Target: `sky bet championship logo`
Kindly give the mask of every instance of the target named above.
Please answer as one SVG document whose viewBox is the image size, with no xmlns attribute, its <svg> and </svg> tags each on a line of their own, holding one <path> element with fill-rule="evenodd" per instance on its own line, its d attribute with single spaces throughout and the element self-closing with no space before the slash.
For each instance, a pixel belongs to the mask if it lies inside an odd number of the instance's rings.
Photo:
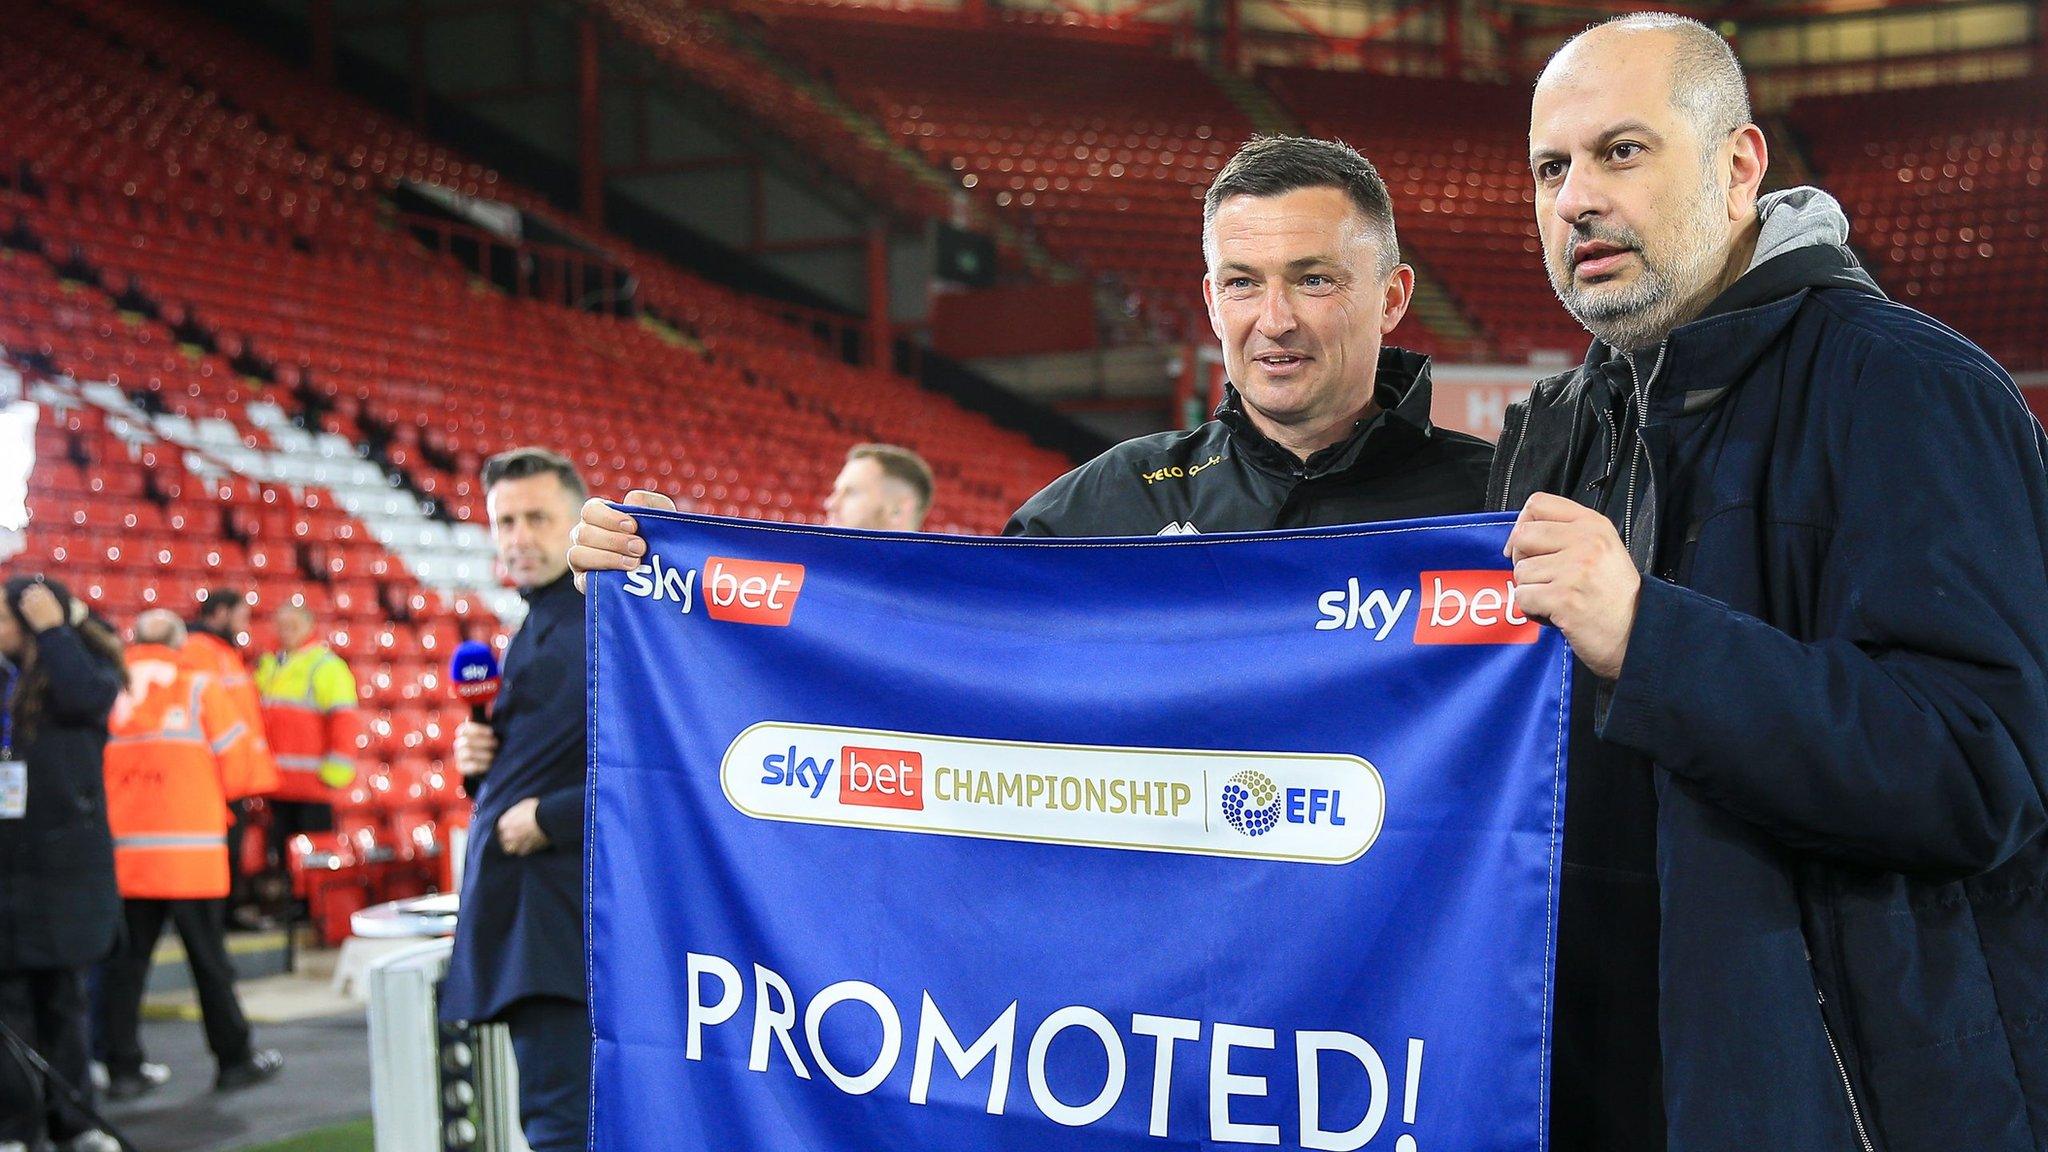
<svg viewBox="0 0 2048 1152">
<path fill-rule="evenodd" d="M 804 581 L 804 565 L 745 560 L 715 556 L 706 557 L 700 585 L 699 570 L 674 567 L 658 555 L 650 555 L 645 563 L 627 574 L 623 589 L 630 595 L 652 601 L 674 603 L 683 614 L 691 614 L 701 593 L 707 616 L 714 620 L 768 626 L 788 626 Z"/>
<path fill-rule="evenodd" d="M 1102 747 L 985 740 L 771 722 L 753 725 L 732 742 L 721 766 L 721 787 L 736 809 L 758 819 L 1131 850 L 1232 856 L 1326 864 L 1347 864 L 1368 850 L 1385 820 L 1386 788 L 1376 767 L 1354 755 Z"/>
</svg>

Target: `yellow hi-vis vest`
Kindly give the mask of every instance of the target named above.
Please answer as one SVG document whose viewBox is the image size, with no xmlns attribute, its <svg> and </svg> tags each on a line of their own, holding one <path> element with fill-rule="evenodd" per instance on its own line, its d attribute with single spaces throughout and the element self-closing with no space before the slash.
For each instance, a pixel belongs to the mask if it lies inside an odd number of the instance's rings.
<svg viewBox="0 0 2048 1152">
<path fill-rule="evenodd" d="M 332 803 L 335 790 L 348 787 L 356 778 L 355 757 L 363 728 L 357 708 L 357 686 L 347 663 L 323 644 L 313 642 L 281 658 L 265 655 L 254 677 L 261 696 L 265 730 L 281 776 L 275 796 L 280 799 Z"/>
</svg>

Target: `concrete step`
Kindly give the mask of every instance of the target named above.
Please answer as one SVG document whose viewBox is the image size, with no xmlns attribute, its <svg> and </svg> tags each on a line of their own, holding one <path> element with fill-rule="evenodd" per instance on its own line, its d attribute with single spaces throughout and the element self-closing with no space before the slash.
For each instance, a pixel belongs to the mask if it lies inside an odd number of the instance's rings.
<svg viewBox="0 0 2048 1152">
<path fill-rule="evenodd" d="M 1483 331 L 1459 306 L 1439 278 L 1424 265 L 1410 258 L 1409 262 L 1415 270 L 1415 289 L 1410 311 L 1435 334 L 1449 340 L 1478 343 L 1486 340 Z"/>
<path fill-rule="evenodd" d="M 812 97 L 845 128 L 893 158 L 904 175 L 927 186 L 949 192 L 957 188 L 951 177 L 930 165 L 915 150 L 905 146 L 873 118 L 846 104 L 835 90 L 785 58 L 735 22 L 713 16 L 728 41 L 739 51 Z M 1076 278 L 1075 271 L 1064 266 L 1032 238 L 1006 220 L 991 214 L 975 221 L 976 226 L 986 229 L 1001 243 L 1021 253 L 1027 266 L 1044 277 L 1061 280 Z"/>
<path fill-rule="evenodd" d="M 1201 64 L 1204 71 L 1232 102 L 1252 123 L 1257 132 L 1268 135 L 1295 135 L 1301 133 L 1302 127 L 1292 115 L 1261 87 L 1251 80 L 1228 70 L 1216 67 L 1206 61 Z"/>
</svg>

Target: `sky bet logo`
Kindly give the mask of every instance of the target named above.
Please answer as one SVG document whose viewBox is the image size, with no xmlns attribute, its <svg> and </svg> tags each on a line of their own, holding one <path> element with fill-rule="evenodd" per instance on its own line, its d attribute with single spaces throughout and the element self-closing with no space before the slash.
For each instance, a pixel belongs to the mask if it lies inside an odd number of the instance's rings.
<svg viewBox="0 0 2048 1152">
<path fill-rule="evenodd" d="M 841 804 L 920 811 L 924 810 L 924 766 L 921 752 L 842 746 L 839 757 L 819 760 L 809 756 L 801 756 L 794 745 L 763 758 L 761 783 L 768 786 L 804 789 L 813 800 L 821 798 L 836 769 L 839 777 L 838 798 Z"/>
<path fill-rule="evenodd" d="M 804 565 L 756 561 L 709 556 L 703 569 L 701 592 L 708 616 L 715 620 L 770 626 L 788 626 L 804 580 Z M 674 567 L 657 555 L 650 555 L 647 562 L 627 574 L 624 591 L 639 598 L 677 603 L 684 614 L 692 612 L 699 590 L 699 570 Z"/>
<path fill-rule="evenodd" d="M 1321 616 L 1314 628 L 1321 631 L 1366 629 L 1376 642 L 1390 635 L 1420 593 L 1413 642 L 1420 645 L 1526 644 L 1535 643 L 1541 627 L 1519 610 L 1510 570 L 1431 570 L 1420 573 L 1418 589 L 1401 589 L 1396 596 L 1383 589 L 1363 590 L 1356 577 L 1349 580 L 1346 587 L 1322 592 L 1317 601 Z"/>
</svg>

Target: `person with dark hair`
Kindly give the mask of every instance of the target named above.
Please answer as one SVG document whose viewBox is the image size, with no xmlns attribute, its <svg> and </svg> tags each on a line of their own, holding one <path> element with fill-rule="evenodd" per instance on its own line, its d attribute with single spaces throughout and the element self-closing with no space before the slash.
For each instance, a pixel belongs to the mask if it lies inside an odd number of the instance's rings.
<svg viewBox="0 0 2048 1152">
<path fill-rule="evenodd" d="M 591 1028 L 587 1006 L 583 935 L 583 846 L 587 740 L 584 603 L 566 569 L 569 533 L 587 489 L 571 464 L 559 455 L 534 447 L 494 455 L 481 470 L 491 530 L 501 566 L 526 602 L 528 615 L 505 652 L 501 690 L 487 724 L 467 722 L 457 730 L 454 758 L 475 803 L 453 953 L 440 998 L 441 1019 L 451 1022 L 503 1022 L 510 1034 L 518 1071 L 522 1129 L 533 1152 L 579 1152 L 587 1147 Z"/>
<path fill-rule="evenodd" d="M 122 648 L 117 638 L 61 585 L 38 575 L 8 578 L 0 599 L 0 655 L 7 662 L 4 705 L 0 705 L 0 1020 L 12 1034 L 0 1046 L 0 1149 L 37 1148 L 46 1135 L 65 1152 L 115 1152 L 116 1142 L 59 1101 L 6 1045 L 18 1039 L 30 1046 L 71 1089 L 92 1098 L 86 971 L 113 954 L 121 913 L 102 771 L 109 717 L 123 686 Z"/>
<path fill-rule="evenodd" d="M 909 532 L 919 531 L 932 502 L 935 484 L 929 465 L 915 451 L 894 445 L 865 442 L 852 447 L 824 505 L 829 525 L 853 528 Z"/>
<path fill-rule="evenodd" d="M 252 598 L 248 592 L 229 587 L 206 589 L 178 653 L 183 667 L 196 674 L 209 677 L 231 698 L 239 716 L 257 739 L 246 760 L 254 795 L 273 790 L 277 784 L 279 770 L 267 741 L 261 698 L 243 657 L 242 646 L 250 626 Z"/>
<path fill-rule="evenodd" d="M 1204 205 L 1205 304 L 1230 377 L 1224 401 L 1210 421 L 1191 431 L 1164 432 L 1127 441 L 1048 485 L 1013 515 L 1006 534 L 1069 536 L 1172 534 L 1324 526 L 1479 511 L 1492 450 L 1486 442 L 1433 426 L 1428 359 L 1384 343 L 1409 309 L 1414 271 L 1401 263 L 1390 196 L 1370 161 L 1342 142 L 1294 137 L 1255 137 L 1240 149 L 1209 188 Z"/>
<path fill-rule="evenodd" d="M 250 798 L 234 803 L 235 821 L 229 836 L 232 843 L 242 843 L 252 824 L 275 835 L 275 815 L 261 797 L 277 789 L 281 773 L 268 743 L 261 698 L 241 652 L 251 622 L 252 598 L 248 591 L 228 586 L 217 586 L 204 590 L 182 646 L 178 650 L 181 666 L 194 674 L 209 677 L 226 692 L 257 741 L 246 760 L 252 786 L 238 791 Z M 236 874 L 228 903 L 231 917 L 247 928 L 269 924 L 263 911 L 263 878 Z"/>
<path fill-rule="evenodd" d="M 193 633 L 205 634 L 221 640 L 239 650 L 242 636 L 247 635 L 251 622 L 251 598 L 248 591 L 229 586 L 215 586 L 202 591 L 194 617 L 188 626 L 188 636 Z"/>
<path fill-rule="evenodd" d="M 1530 113 L 1530 169 L 1544 260 L 1561 303 L 1594 336 L 1581 366 L 1543 381 L 1508 411 L 1488 503 L 1521 514 L 1508 543 L 1521 609 L 1561 631 L 1575 654 L 1557 945 L 1551 1141 L 1558 1150 L 1831 1149 L 1895 1152 L 2035 1152 L 2048 1147 L 2048 461 L 2048 441 L 2007 372 L 1953 330 L 1886 297 L 1853 256 L 1843 209 L 1818 187 L 1761 193 L 1769 156 L 1734 51 L 1714 30 L 1685 16 L 1638 12 L 1598 25 L 1560 47 L 1537 82 Z"/>
<path fill-rule="evenodd" d="M 480 476 L 487 492 L 503 481 L 521 480 L 540 475 L 552 475 L 566 492 L 570 493 L 580 503 L 587 491 L 584 481 L 572 462 L 557 453 L 538 447 L 524 447 L 503 452 L 486 459 Z"/>
</svg>

